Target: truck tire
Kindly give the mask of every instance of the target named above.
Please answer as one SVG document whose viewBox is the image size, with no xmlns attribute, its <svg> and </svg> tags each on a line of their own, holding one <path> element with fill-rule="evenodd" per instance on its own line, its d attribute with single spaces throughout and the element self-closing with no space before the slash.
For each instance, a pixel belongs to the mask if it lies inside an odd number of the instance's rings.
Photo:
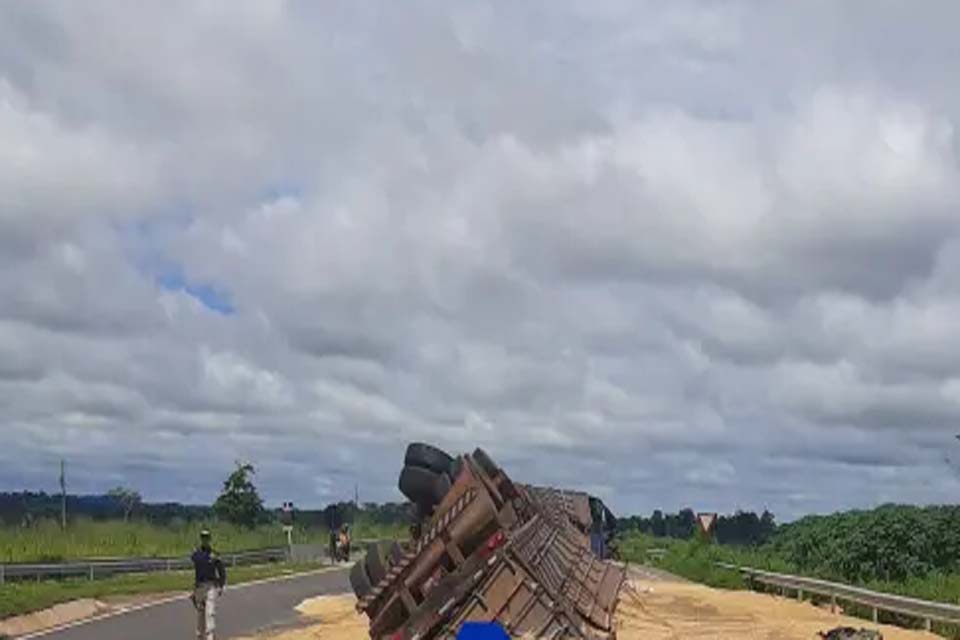
<svg viewBox="0 0 960 640">
<path fill-rule="evenodd" d="M 354 564 L 351 570 L 349 578 L 351 586 L 357 598 L 360 599 L 367 595 L 372 589 L 372 585 L 370 579 L 367 574 L 364 566 L 365 562 L 361 560 Z"/>
<path fill-rule="evenodd" d="M 405 466 L 401 472 L 398 485 L 401 492 L 409 499 L 425 511 L 429 511 L 440 502 L 449 490 L 451 485 L 449 476 L 444 473 L 437 473 L 419 466 Z"/>
<path fill-rule="evenodd" d="M 407 449 L 404 462 L 406 466 L 413 466 L 420 467 L 434 471 L 438 473 L 450 473 L 453 462 L 453 458 L 445 452 L 433 446 L 423 443 L 411 443 Z"/>
<path fill-rule="evenodd" d="M 458 457 L 453 460 L 450 469 L 450 473 L 451 481 L 455 483 L 463 468 L 464 465 L 462 457 Z"/>
<path fill-rule="evenodd" d="M 480 448 L 478 448 L 473 452 L 472 456 L 475 461 L 485 473 L 492 477 L 496 476 L 499 471 L 498 467 L 489 456 L 487 453 Z"/>
<path fill-rule="evenodd" d="M 381 543 L 370 543 L 368 547 L 365 559 L 365 566 L 366 572 L 372 584 L 377 584 L 385 577 L 388 569 L 387 550 L 386 545 Z"/>
<path fill-rule="evenodd" d="M 438 476 L 435 486 L 436 504 L 440 503 L 450 490 L 452 486 L 451 478 L 449 474 L 445 473 Z"/>
</svg>

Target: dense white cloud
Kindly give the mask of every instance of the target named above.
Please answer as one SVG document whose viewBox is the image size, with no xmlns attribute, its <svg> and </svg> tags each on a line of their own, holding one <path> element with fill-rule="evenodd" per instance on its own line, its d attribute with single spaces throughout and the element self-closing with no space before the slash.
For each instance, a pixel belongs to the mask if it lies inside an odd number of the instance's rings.
<svg viewBox="0 0 960 640">
<path fill-rule="evenodd" d="M 783 516 L 887 500 L 948 501 L 959 485 L 947 462 L 960 410 L 960 286 L 960 180 L 954 3 L 929 3 L 919 12 L 884 3 L 492 3 L 455 7 L 442 3 L 182 2 L 155 9 L 94 2 L 66 4 L 22 1 L 0 6 L 0 408 L 2 488 L 51 487 L 60 456 L 69 459 L 76 489 L 94 491 L 124 481 L 152 498 L 209 501 L 234 458 L 254 460 L 267 498 L 314 505 L 351 496 L 356 482 L 364 499 L 392 499 L 404 443 L 422 438 L 455 450 L 486 446 L 520 479 L 587 488 L 607 498 L 616 510 L 769 508 Z"/>
</svg>

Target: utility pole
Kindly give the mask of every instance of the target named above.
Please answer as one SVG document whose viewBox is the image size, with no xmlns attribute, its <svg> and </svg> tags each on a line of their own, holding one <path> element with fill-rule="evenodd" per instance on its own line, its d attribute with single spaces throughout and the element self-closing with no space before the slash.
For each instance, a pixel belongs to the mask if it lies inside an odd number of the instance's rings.
<svg viewBox="0 0 960 640">
<path fill-rule="evenodd" d="M 63 530 L 66 530 L 67 523 L 66 500 L 65 464 L 65 460 L 61 459 L 60 464 L 60 479 L 59 477 L 61 492 L 61 526 Z"/>
<path fill-rule="evenodd" d="M 359 509 L 359 500 L 358 483 L 355 483 L 355 496 L 354 503 L 356 508 Z"/>
</svg>

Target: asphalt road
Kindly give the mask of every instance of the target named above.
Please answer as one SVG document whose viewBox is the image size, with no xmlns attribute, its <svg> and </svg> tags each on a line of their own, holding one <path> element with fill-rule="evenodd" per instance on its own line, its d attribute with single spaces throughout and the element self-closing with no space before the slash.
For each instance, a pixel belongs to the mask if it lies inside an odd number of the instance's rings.
<svg viewBox="0 0 960 640">
<path fill-rule="evenodd" d="M 298 613 L 293 609 L 304 600 L 319 595 L 350 592 L 347 570 L 337 569 L 276 581 L 228 588 L 218 602 L 217 613 L 217 639 L 223 639 L 251 635 L 265 630 L 296 626 L 298 622 Z M 189 640 L 195 638 L 196 612 L 187 598 L 174 601 L 39 636 L 47 640 Z"/>
</svg>

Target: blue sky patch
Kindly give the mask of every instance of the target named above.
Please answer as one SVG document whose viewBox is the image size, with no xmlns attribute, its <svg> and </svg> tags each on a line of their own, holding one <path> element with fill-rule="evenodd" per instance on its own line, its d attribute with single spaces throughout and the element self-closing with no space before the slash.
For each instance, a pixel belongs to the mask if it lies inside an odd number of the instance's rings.
<svg viewBox="0 0 960 640">
<path fill-rule="evenodd" d="M 208 284 L 189 283 L 180 271 L 171 271 L 158 276 L 156 280 L 159 286 L 169 291 L 181 291 L 201 302 L 204 306 L 213 311 L 225 315 L 229 315 L 235 313 L 235 308 L 231 302 L 228 293 Z"/>
</svg>

